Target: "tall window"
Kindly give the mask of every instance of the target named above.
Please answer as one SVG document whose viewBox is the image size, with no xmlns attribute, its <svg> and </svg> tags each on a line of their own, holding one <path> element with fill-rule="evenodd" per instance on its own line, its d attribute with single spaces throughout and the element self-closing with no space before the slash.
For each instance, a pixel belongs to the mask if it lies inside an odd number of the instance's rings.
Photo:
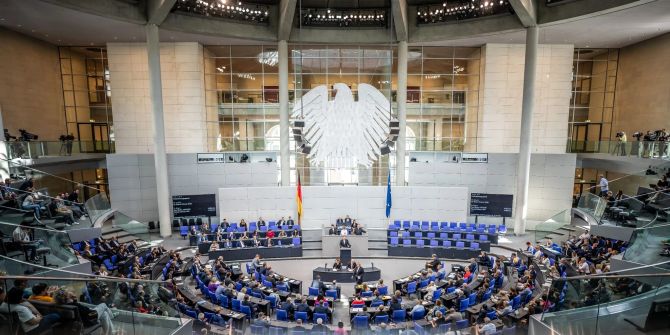
<svg viewBox="0 0 670 335">
<path fill-rule="evenodd" d="M 570 152 L 597 152 L 603 149 L 607 150 L 608 145 L 601 145 L 601 141 L 608 141 L 614 138 L 616 131 L 612 129 L 612 122 L 617 74 L 619 49 L 575 49 L 573 64 L 573 77 L 570 107 Z"/>
<path fill-rule="evenodd" d="M 216 149 L 224 151 L 261 151 L 266 150 L 265 135 L 272 127 L 279 124 L 278 83 L 278 56 L 276 46 L 210 46 L 205 48 L 205 60 L 206 106 L 208 110 L 208 137 L 217 141 Z"/>
<path fill-rule="evenodd" d="M 110 80 L 106 49 L 99 47 L 60 47 L 59 50 L 64 102 L 64 109 L 66 118 L 68 134 L 72 134 L 78 141 L 81 152 L 106 152 L 110 150 L 113 138 L 112 127 L 113 122 Z"/>
<path fill-rule="evenodd" d="M 428 47 L 410 47 L 408 57 L 407 122 L 416 135 L 415 141 L 417 150 L 424 151 L 463 151 L 466 140 L 475 140 L 476 118 L 469 120 L 468 115 L 477 115 L 479 86 L 480 48 Z M 475 127 L 468 127 L 472 121 Z"/>
</svg>

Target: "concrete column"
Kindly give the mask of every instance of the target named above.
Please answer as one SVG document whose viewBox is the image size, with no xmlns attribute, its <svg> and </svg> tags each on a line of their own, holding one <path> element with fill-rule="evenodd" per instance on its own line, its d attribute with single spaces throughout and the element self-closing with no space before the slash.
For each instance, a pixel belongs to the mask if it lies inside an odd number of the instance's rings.
<svg viewBox="0 0 670 335">
<path fill-rule="evenodd" d="M 534 106 L 535 84 L 539 28 L 537 26 L 527 27 L 526 36 L 524 77 L 521 124 L 520 145 L 517 175 L 517 193 L 515 211 L 515 217 L 514 232 L 517 236 L 525 233 L 527 212 L 528 191 L 530 172 L 532 128 L 532 117 Z"/>
<path fill-rule="evenodd" d="M 154 135 L 153 141 L 154 145 L 154 159 L 157 193 L 158 217 L 160 224 L 160 234 L 163 238 L 171 235 L 170 197 L 166 149 L 162 90 L 160 58 L 160 47 L 158 26 L 154 24 L 148 24 L 146 27 L 149 81 L 153 121 Z"/>
<path fill-rule="evenodd" d="M 397 107 L 397 114 L 400 130 L 396 146 L 396 185 L 401 186 L 405 186 L 405 178 L 406 132 L 407 76 L 408 45 L 406 41 L 400 41 L 398 45 L 398 62 L 397 85 L 397 93 L 396 97 Z"/>
<path fill-rule="evenodd" d="M 288 48 L 286 39 L 278 42 L 279 80 L 279 98 L 280 132 L 280 155 L 281 177 L 281 186 L 288 186 L 290 183 L 290 168 L 289 115 L 288 73 Z"/>
</svg>

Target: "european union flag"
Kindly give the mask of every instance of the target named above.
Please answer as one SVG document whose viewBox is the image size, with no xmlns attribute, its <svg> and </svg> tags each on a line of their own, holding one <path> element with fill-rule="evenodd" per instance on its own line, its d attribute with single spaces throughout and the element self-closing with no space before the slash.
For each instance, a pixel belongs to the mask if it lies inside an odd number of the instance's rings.
<svg viewBox="0 0 670 335">
<path fill-rule="evenodd" d="M 387 183 L 387 188 L 386 207 L 386 217 L 389 218 L 390 216 L 392 205 L 391 185 L 390 180 L 391 182 L 390 175 L 390 171 L 389 171 Z"/>
</svg>

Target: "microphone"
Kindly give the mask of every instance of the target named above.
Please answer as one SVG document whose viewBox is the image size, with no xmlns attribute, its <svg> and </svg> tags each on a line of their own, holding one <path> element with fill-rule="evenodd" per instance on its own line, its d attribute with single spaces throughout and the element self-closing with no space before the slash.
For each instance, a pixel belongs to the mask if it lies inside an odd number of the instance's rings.
<svg viewBox="0 0 670 335">
<path fill-rule="evenodd" d="M 324 268 L 327 272 L 328 268 L 327 263 L 324 264 Z"/>
<path fill-rule="evenodd" d="M 375 263 L 371 262 L 371 268 L 374 268 L 374 264 Z"/>
</svg>

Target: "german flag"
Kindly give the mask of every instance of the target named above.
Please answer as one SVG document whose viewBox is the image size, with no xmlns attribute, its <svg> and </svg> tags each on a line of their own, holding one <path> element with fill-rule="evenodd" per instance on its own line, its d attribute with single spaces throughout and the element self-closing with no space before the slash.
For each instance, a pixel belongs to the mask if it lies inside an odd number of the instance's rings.
<svg viewBox="0 0 670 335">
<path fill-rule="evenodd" d="M 301 185 L 300 176 L 298 172 L 296 170 L 297 176 L 297 192 L 296 196 L 297 212 L 298 224 L 301 225 L 301 219 L 303 210 L 302 203 L 302 196 Z"/>
</svg>

